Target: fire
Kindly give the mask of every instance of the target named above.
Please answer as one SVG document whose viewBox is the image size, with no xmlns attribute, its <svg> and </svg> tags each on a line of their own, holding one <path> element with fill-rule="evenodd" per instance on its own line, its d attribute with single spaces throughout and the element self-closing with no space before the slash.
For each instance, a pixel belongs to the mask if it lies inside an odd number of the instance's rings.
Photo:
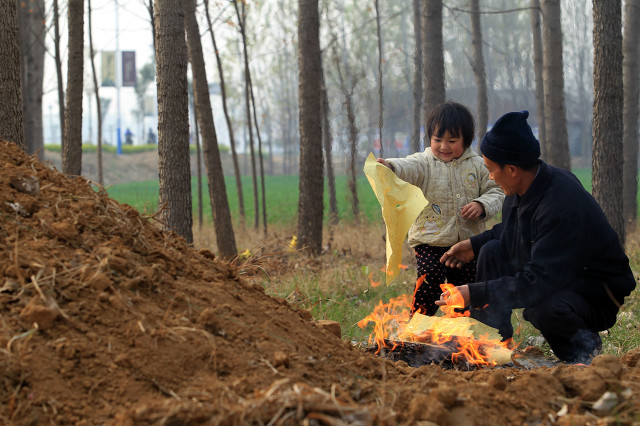
<svg viewBox="0 0 640 426">
<path fill-rule="evenodd" d="M 372 287 L 376 287 L 380 286 L 382 282 L 380 281 L 375 281 L 373 278 L 374 273 L 372 272 L 369 273 L 369 278 L 370 284 Z"/>
<path fill-rule="evenodd" d="M 511 352 L 507 342 L 501 342 L 499 336 L 494 330 L 469 317 L 469 310 L 463 311 L 464 303 L 461 295 L 452 284 L 446 283 L 440 286 L 443 291 L 449 290 L 454 302 L 440 308 L 444 315 L 439 317 L 429 317 L 417 313 L 411 316 L 411 310 L 413 295 L 404 295 L 392 299 L 386 304 L 380 301 L 372 313 L 357 323 L 362 328 L 373 322 L 373 331 L 370 336 L 369 343 L 375 342 L 377 346 L 376 355 L 384 348 L 392 351 L 407 342 L 442 346 L 447 343 L 450 348 L 453 341 L 455 348 L 451 355 L 451 360 L 455 363 L 462 360 L 471 365 L 484 366 L 491 366 L 509 361 Z"/>
<path fill-rule="evenodd" d="M 370 345 L 374 339 L 378 349 L 376 353 L 380 351 L 382 347 L 388 347 L 384 339 L 395 341 L 399 338 L 398 332 L 405 329 L 411 317 L 410 313 L 411 299 L 410 295 L 404 295 L 390 299 L 389 303 L 385 304 L 380 300 L 372 313 L 357 323 L 362 329 L 371 321 L 374 325 L 373 332 L 369 337 Z"/>
<path fill-rule="evenodd" d="M 451 298 L 454 300 L 440 309 L 445 313 L 445 317 L 449 318 L 453 318 L 463 316 L 470 316 L 470 312 L 467 310 L 460 313 L 455 310 L 457 309 L 462 310 L 464 307 L 464 302 L 463 298 L 461 294 L 456 288 L 453 284 L 447 283 L 439 285 L 443 292 L 448 291 L 452 294 Z"/>
</svg>

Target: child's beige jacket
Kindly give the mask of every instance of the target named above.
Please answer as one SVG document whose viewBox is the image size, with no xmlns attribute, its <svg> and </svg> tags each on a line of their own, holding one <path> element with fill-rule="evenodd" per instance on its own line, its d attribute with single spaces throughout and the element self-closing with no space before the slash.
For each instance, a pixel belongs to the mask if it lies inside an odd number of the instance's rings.
<svg viewBox="0 0 640 426">
<path fill-rule="evenodd" d="M 410 229 L 408 235 L 408 242 L 413 247 L 422 244 L 442 247 L 449 246 L 486 230 L 485 222 L 500 211 L 505 195 L 496 183 L 489 178 L 489 173 L 482 158 L 470 148 L 466 149 L 461 157 L 446 163 L 439 159 L 432 153 L 431 148 L 426 148 L 424 152 L 416 153 L 404 158 L 393 158 L 385 160 L 394 166 L 396 175 L 403 180 L 421 188 L 429 204 L 420 214 Z M 478 201 L 484 206 L 485 216 L 475 220 L 464 220 L 461 215 L 461 207 L 473 201 Z"/>
</svg>

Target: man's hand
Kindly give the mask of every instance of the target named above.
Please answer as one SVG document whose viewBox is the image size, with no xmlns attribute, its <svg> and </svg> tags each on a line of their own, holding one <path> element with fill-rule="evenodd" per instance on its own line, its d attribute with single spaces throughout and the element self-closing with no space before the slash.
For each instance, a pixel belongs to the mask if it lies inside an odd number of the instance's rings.
<svg viewBox="0 0 640 426">
<path fill-rule="evenodd" d="M 445 266 L 455 268 L 453 267 L 461 268 L 464 264 L 469 262 L 473 260 L 474 258 L 473 248 L 469 239 L 466 239 L 454 245 L 441 257 L 440 262 L 444 264 Z"/>
<path fill-rule="evenodd" d="M 439 300 L 435 301 L 435 305 L 442 306 L 449 305 L 454 308 L 464 308 L 470 304 L 470 297 L 468 285 L 464 285 L 458 286 L 453 287 L 448 290 L 444 291 L 441 295 Z"/>
<path fill-rule="evenodd" d="M 461 212 L 462 217 L 467 220 L 471 220 L 479 218 L 485 214 L 484 206 L 480 202 L 476 201 L 473 201 L 462 207 Z"/>
</svg>

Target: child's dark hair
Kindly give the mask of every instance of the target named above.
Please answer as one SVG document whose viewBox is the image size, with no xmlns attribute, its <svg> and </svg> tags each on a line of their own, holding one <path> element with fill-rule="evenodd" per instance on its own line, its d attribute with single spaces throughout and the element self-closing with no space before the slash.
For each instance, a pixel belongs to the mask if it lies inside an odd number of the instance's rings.
<svg viewBox="0 0 640 426">
<path fill-rule="evenodd" d="M 436 136 L 441 138 L 447 130 L 453 137 L 462 137 L 464 147 L 469 148 L 473 140 L 475 132 L 475 126 L 474 119 L 468 108 L 461 104 L 452 100 L 443 103 L 439 104 L 432 109 L 427 116 L 426 123 L 427 136 L 430 140 L 433 134 L 437 131 Z"/>
</svg>

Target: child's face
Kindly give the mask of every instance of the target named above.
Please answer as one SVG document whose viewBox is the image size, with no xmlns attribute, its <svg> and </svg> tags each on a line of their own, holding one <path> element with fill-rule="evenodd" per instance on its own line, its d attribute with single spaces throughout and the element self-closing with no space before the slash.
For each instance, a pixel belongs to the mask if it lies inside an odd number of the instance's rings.
<svg viewBox="0 0 640 426">
<path fill-rule="evenodd" d="M 465 149 L 462 137 L 460 136 L 455 137 L 450 134 L 449 131 L 445 131 L 441 137 L 437 136 L 438 131 L 435 131 L 430 140 L 432 152 L 438 158 L 444 162 L 449 162 L 460 157 L 463 153 Z"/>
</svg>

